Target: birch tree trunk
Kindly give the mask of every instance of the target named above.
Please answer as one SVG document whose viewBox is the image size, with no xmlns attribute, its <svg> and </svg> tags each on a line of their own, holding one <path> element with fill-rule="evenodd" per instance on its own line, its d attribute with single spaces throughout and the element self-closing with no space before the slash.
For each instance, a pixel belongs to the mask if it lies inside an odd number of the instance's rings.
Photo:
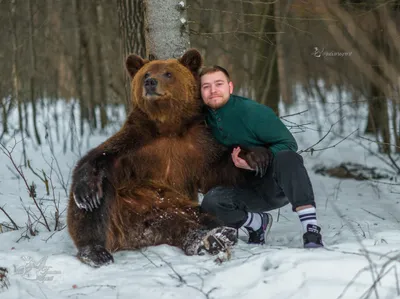
<svg viewBox="0 0 400 299">
<path fill-rule="evenodd" d="M 185 51 L 190 48 L 189 31 L 187 20 L 186 1 L 168 0 L 158 1 L 160 0 L 144 0 L 145 8 L 145 35 L 146 53 L 148 58 L 163 59 L 181 57 Z"/>
</svg>

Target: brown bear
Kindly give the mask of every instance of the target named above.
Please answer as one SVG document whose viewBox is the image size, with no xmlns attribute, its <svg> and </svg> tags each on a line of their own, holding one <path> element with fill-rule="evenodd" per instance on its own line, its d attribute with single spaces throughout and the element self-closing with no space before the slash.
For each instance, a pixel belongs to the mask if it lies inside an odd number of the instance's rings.
<svg viewBox="0 0 400 299">
<path fill-rule="evenodd" d="M 126 59 L 126 67 L 132 79 L 132 109 L 121 129 L 102 144 L 88 152 L 77 164 L 73 172 L 68 211 L 68 226 L 69 232 L 78 250 L 78 258 L 83 262 L 95 267 L 113 262 L 112 252 L 162 244 L 167 244 L 181 248 L 188 255 L 201 254 L 205 252 L 216 254 L 227 249 L 236 242 L 236 229 L 222 226 L 216 219 L 201 212 L 197 198 L 199 191 L 206 192 L 213 186 L 240 184 L 250 172 L 235 167 L 230 158 L 230 150 L 217 143 L 207 129 L 204 121 L 202 101 L 200 97 L 198 72 L 202 64 L 202 58 L 197 50 L 190 49 L 180 59 L 155 60 L 149 61 L 132 54 Z M 268 154 L 256 156 L 251 151 L 242 156 L 254 168 L 261 169 L 268 158 Z"/>
</svg>

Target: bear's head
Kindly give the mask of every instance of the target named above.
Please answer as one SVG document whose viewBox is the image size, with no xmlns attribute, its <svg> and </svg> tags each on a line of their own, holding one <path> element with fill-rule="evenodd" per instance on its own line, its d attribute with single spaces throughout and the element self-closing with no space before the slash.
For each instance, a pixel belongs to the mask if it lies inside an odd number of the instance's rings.
<svg viewBox="0 0 400 299">
<path fill-rule="evenodd" d="M 162 124 L 175 123 L 184 123 L 198 116 L 201 112 L 202 102 L 199 91 L 199 85 L 198 72 L 202 64 L 202 58 L 200 53 L 194 49 L 189 49 L 180 59 L 155 60 L 151 61 L 145 60 L 136 55 L 129 55 L 126 61 L 126 67 L 128 72 L 132 79 L 131 89 L 133 105 L 148 115 L 150 119 Z"/>
</svg>

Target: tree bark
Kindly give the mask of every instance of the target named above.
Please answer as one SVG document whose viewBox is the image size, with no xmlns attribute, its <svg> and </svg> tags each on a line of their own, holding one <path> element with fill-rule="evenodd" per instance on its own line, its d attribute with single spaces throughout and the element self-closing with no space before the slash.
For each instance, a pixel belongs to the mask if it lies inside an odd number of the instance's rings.
<svg viewBox="0 0 400 299">
<path fill-rule="evenodd" d="M 19 129 L 21 134 L 23 150 L 24 165 L 26 166 L 27 163 L 25 145 L 24 134 L 24 130 L 22 106 L 23 104 L 19 95 L 19 85 L 20 83 L 17 60 L 18 54 L 17 31 L 16 12 L 16 0 L 11 0 L 11 16 L 12 40 L 13 56 L 12 71 L 13 93 L 13 100 L 17 102 L 18 111 L 18 115 Z"/>
<path fill-rule="evenodd" d="M 93 4 L 94 19 L 96 26 L 95 42 L 97 66 L 98 70 L 97 76 L 98 80 L 99 90 L 99 98 L 97 102 L 99 103 L 100 115 L 100 123 L 102 131 L 106 126 L 108 122 L 107 114 L 106 110 L 107 98 L 107 92 L 105 78 L 105 67 L 102 62 L 104 61 L 103 56 L 102 47 L 101 32 L 103 19 L 102 18 L 102 9 L 101 4 L 99 0 L 98 0 Z"/>
<path fill-rule="evenodd" d="M 147 57 L 157 59 L 178 58 L 190 47 L 189 32 L 189 28 L 187 20 L 186 1 L 180 1 L 179 3 L 184 3 L 182 7 L 176 0 L 165 0 L 161 1 L 157 0 L 145 0 L 145 31 L 146 51 Z"/>
<path fill-rule="evenodd" d="M 146 54 L 145 48 L 144 27 L 144 7 L 143 0 L 118 0 L 118 11 L 120 30 L 122 37 L 123 48 L 124 52 L 123 54 L 124 59 L 130 54 L 136 54 L 144 58 Z"/>
<path fill-rule="evenodd" d="M 282 37 L 283 31 L 283 27 L 280 20 L 282 15 L 281 11 L 281 1 L 276 1 L 274 5 L 274 14 L 276 19 L 274 23 L 275 23 L 276 32 L 276 46 L 277 64 L 279 80 L 279 85 L 280 93 L 282 97 L 282 101 L 287 105 L 293 104 L 293 101 L 288 82 L 286 74 L 285 61 L 285 55 L 283 41 Z M 286 10 L 283 15 L 286 16 Z"/>
<path fill-rule="evenodd" d="M 35 32 L 34 28 L 33 13 L 32 0 L 28 0 L 29 14 L 29 31 L 30 39 L 29 37 L 30 47 L 31 64 L 30 85 L 30 100 L 32 108 L 33 128 L 35 137 L 39 145 L 41 145 L 41 140 L 40 135 L 38 131 L 37 124 L 37 117 L 35 93 L 35 87 L 36 65 L 36 55 L 34 43 L 34 36 Z"/>
<path fill-rule="evenodd" d="M 263 54 L 267 53 L 266 56 L 270 57 L 267 64 L 263 65 L 259 63 L 258 71 L 256 74 L 261 72 L 260 80 L 260 84 L 256 90 L 256 98 L 259 102 L 268 106 L 279 116 L 279 109 L 278 107 L 280 99 L 279 76 L 278 70 L 277 55 L 276 38 L 276 34 L 272 34 L 269 39 L 270 43 L 267 49 L 263 48 Z M 266 32 L 276 32 L 275 21 L 274 19 L 267 19 L 264 26 L 263 31 Z M 274 6 L 279 4 L 273 3 L 268 5 L 267 15 L 273 15 L 275 10 Z"/>
<path fill-rule="evenodd" d="M 388 101 L 385 92 L 385 86 L 377 86 L 371 82 L 371 99 L 369 102 L 369 112 L 366 132 L 371 132 L 375 133 L 378 143 L 382 138 L 382 143 L 379 144 L 379 150 L 384 153 L 391 153 L 390 142 L 390 134 L 388 108 Z M 387 56 L 388 49 L 387 42 L 381 34 L 381 29 L 383 30 L 384 23 L 378 11 L 374 11 L 376 22 L 379 26 L 375 31 L 372 42 L 375 51 L 377 52 L 383 57 Z M 372 66 L 377 76 L 384 77 L 384 66 L 376 64 Z"/>
<path fill-rule="evenodd" d="M 82 136 L 84 133 L 84 120 L 87 119 L 87 108 L 86 104 L 84 100 L 83 91 L 83 74 L 84 62 L 81 48 L 82 46 L 80 40 L 80 31 L 82 26 L 81 19 L 78 15 L 80 14 L 79 4 L 80 0 L 72 0 L 73 7 L 75 18 L 76 33 L 75 34 L 75 43 L 76 47 L 74 55 L 74 60 L 76 61 L 74 70 L 75 74 L 74 76 L 76 80 L 76 92 L 78 99 L 79 103 L 80 115 L 80 135 Z M 73 146 L 73 140 L 71 140 L 71 146 Z"/>
<path fill-rule="evenodd" d="M 124 61 L 129 54 L 136 54 L 144 58 L 146 54 L 145 46 L 144 27 L 144 7 L 143 0 L 117 0 L 118 10 L 120 33 L 122 37 L 122 44 L 123 42 L 122 51 L 123 51 L 122 56 Z M 130 79 L 125 70 L 124 71 L 124 85 L 126 109 L 127 111 L 130 106 Z"/>
<path fill-rule="evenodd" d="M 86 28 L 83 26 L 84 22 L 83 17 L 83 9 L 84 1 L 76 0 L 76 4 L 77 26 L 79 37 L 79 57 L 78 61 L 79 65 L 78 70 L 80 90 L 78 94 L 79 94 L 81 107 L 81 136 L 83 133 L 84 119 L 87 119 L 90 129 L 96 128 L 97 123 L 95 114 L 94 85 L 93 65 L 90 53 L 90 41 L 88 37 Z M 86 69 L 86 74 L 88 90 L 88 101 L 84 103 L 83 86 L 83 73 Z"/>
</svg>

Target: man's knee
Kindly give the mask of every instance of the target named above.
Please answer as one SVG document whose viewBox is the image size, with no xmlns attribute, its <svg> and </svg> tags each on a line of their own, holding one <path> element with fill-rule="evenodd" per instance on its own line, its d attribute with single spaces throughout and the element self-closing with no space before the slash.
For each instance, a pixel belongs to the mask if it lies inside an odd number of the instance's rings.
<svg viewBox="0 0 400 299">
<path fill-rule="evenodd" d="M 215 206 L 221 193 L 222 193 L 223 188 L 220 186 L 210 189 L 206 194 L 205 193 L 201 204 L 202 209 L 207 210 Z"/>
<path fill-rule="evenodd" d="M 287 166 L 293 168 L 293 166 L 298 165 L 303 165 L 304 162 L 302 156 L 293 151 L 289 150 L 282 150 L 284 151 L 279 151 L 275 156 L 275 163 L 280 166 L 279 167 L 279 168 Z"/>
<path fill-rule="evenodd" d="M 204 211 L 208 212 L 212 212 L 216 210 L 222 203 L 222 205 L 227 202 L 230 201 L 231 196 L 230 196 L 233 190 L 233 188 L 229 188 L 221 186 L 219 186 L 211 189 L 205 194 L 201 203 L 201 209 Z"/>
<path fill-rule="evenodd" d="M 297 153 L 297 152 L 290 150 L 284 150 L 277 152 L 275 155 L 275 159 L 280 160 L 288 160 L 292 161 L 294 160 L 298 160 L 302 161 L 303 160 L 302 156 Z"/>
</svg>

